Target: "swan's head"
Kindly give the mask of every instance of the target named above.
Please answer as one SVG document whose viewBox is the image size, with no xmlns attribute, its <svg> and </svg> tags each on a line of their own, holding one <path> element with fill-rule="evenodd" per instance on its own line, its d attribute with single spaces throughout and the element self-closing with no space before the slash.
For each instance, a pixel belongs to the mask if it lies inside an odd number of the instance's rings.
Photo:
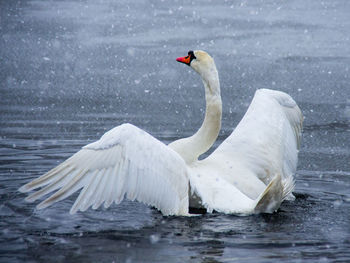
<svg viewBox="0 0 350 263">
<path fill-rule="evenodd" d="M 216 72 L 217 75 L 216 67 L 213 59 L 207 52 L 199 50 L 195 50 L 197 51 L 189 51 L 187 56 L 183 57 L 180 57 L 176 59 L 177 61 L 185 64 L 191 67 L 192 68 L 203 77 L 207 77 L 205 76 L 212 75 L 210 73 Z"/>
</svg>

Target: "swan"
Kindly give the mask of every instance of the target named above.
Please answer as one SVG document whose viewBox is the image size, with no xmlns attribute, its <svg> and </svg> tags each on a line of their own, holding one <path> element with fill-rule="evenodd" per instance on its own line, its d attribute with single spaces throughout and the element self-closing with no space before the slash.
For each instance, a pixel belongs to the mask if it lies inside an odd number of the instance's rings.
<svg viewBox="0 0 350 263">
<path fill-rule="evenodd" d="M 177 58 L 177 61 L 188 65 L 200 75 L 205 89 L 206 110 L 204 120 L 198 131 L 192 136 L 177 140 L 167 145 L 131 124 L 123 124 L 108 131 L 97 141 L 87 145 L 68 159 L 42 176 L 22 186 L 18 191 L 25 192 L 36 190 L 27 197 L 26 201 L 33 202 L 53 192 L 53 194 L 37 205 L 37 209 L 42 209 L 68 197 L 77 191 L 82 190 L 70 210 L 71 214 L 91 208 L 96 209 L 102 205 L 107 209 L 113 202 L 118 204 L 125 198 L 138 201 L 157 208 L 164 215 L 190 216 L 189 207 L 206 209 L 207 212 L 215 211 L 228 214 L 245 215 L 260 213 L 272 213 L 278 209 L 283 200 L 288 199 L 293 200 L 294 179 L 292 175 L 296 172 L 297 158 L 301 135 L 303 116 L 298 106 L 292 98 L 284 92 L 266 89 L 257 90 L 249 107 L 243 118 L 229 137 L 222 142 L 206 159 L 198 160 L 199 156 L 209 150 L 217 138 L 221 127 L 222 105 L 218 73 L 213 58 L 203 50 L 188 51 L 188 56 Z"/>
</svg>

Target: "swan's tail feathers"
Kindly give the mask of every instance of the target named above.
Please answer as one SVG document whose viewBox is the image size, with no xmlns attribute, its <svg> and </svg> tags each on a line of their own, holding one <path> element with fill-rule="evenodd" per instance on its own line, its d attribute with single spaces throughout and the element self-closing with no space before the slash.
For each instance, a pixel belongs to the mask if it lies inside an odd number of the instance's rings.
<svg viewBox="0 0 350 263">
<path fill-rule="evenodd" d="M 268 185 L 264 191 L 257 199 L 256 205 L 255 206 L 254 213 L 272 213 L 276 211 L 280 206 L 280 205 L 283 200 L 283 193 L 284 193 L 281 175 L 277 174 Z"/>
<path fill-rule="evenodd" d="M 295 195 L 294 197 L 293 193 L 292 193 L 295 187 L 295 181 L 293 176 L 289 176 L 282 180 L 283 190 L 282 200 L 284 201 L 285 200 L 294 201 L 295 199 Z"/>
</svg>

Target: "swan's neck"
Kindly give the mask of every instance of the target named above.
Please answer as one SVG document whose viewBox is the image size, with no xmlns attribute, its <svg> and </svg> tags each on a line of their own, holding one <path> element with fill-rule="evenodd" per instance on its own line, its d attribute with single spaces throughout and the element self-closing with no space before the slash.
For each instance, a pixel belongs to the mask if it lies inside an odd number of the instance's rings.
<svg viewBox="0 0 350 263">
<path fill-rule="evenodd" d="M 201 74 L 205 90 L 206 108 L 205 117 L 201 127 L 193 136 L 175 141 L 168 146 L 179 153 L 186 162 L 188 164 L 193 162 L 197 160 L 199 156 L 209 150 L 216 140 L 218 136 L 221 127 L 222 105 L 220 93 L 220 87 L 218 75 L 214 65 L 214 68 L 210 70 L 205 74 Z"/>
</svg>

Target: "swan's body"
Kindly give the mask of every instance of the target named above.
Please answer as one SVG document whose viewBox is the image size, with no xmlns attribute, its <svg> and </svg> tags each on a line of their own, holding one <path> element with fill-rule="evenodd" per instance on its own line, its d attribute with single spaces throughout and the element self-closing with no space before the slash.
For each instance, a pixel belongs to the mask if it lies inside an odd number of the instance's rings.
<svg viewBox="0 0 350 263">
<path fill-rule="evenodd" d="M 213 59 L 203 51 L 191 51 L 188 56 L 176 60 L 187 64 L 200 74 L 205 88 L 206 106 L 206 114 L 202 126 L 193 136 L 175 141 L 167 146 L 142 130 L 130 124 L 124 124 L 109 131 L 98 141 L 87 145 L 67 160 L 44 175 L 21 187 L 20 191 L 24 192 L 43 187 L 26 198 L 32 202 L 56 190 L 59 190 L 39 204 L 37 208 L 44 208 L 67 197 L 82 188 L 79 196 L 69 212 L 74 213 L 79 210 L 84 211 L 91 206 L 95 210 L 103 203 L 106 208 L 114 202 L 118 204 L 125 198 L 136 200 L 154 206 L 165 215 L 189 215 L 189 206 L 206 208 L 209 212 L 214 210 L 225 213 L 248 214 L 263 212 L 270 213 L 278 209 L 282 201 L 287 198 L 293 199 L 292 191 L 294 187 L 293 175 L 296 170 L 297 158 L 303 117 L 299 108 L 290 96 L 282 92 L 270 90 L 258 90 L 246 114 L 231 135 L 207 158 L 199 161 L 198 157 L 209 149 L 217 138 L 220 129 L 222 109 L 218 74 Z"/>
</svg>

